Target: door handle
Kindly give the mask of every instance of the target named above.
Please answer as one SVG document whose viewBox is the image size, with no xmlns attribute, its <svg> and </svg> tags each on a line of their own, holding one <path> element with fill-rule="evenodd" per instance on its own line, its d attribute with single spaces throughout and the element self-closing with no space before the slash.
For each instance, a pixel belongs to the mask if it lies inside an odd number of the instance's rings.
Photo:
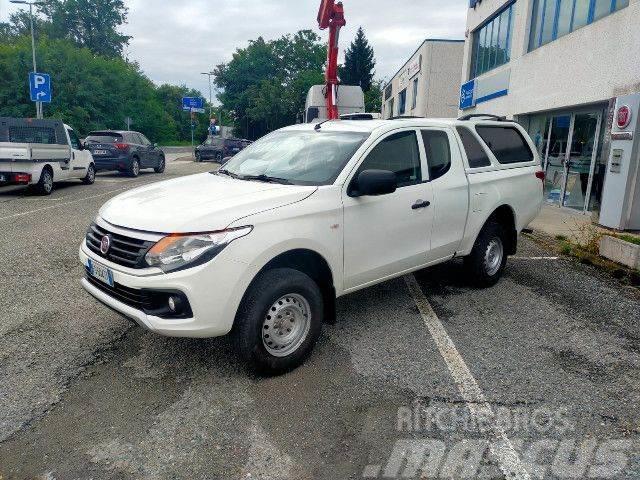
<svg viewBox="0 0 640 480">
<path fill-rule="evenodd" d="M 429 205 L 430 207 L 430 202 L 428 201 L 417 200 L 416 203 L 413 204 L 411 208 L 414 210 L 415 210 L 428 207 Z"/>
</svg>

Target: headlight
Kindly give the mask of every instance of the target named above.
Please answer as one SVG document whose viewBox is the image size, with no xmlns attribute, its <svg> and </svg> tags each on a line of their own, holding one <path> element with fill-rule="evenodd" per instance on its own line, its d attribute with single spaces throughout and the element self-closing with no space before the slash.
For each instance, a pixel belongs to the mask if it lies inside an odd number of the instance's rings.
<svg viewBox="0 0 640 480">
<path fill-rule="evenodd" d="M 159 268 L 166 272 L 192 267 L 206 262 L 212 259 L 230 243 L 234 240 L 249 234 L 252 229 L 251 225 L 217 232 L 193 234 L 171 234 L 158 241 L 148 252 L 145 257 L 147 265 Z"/>
</svg>

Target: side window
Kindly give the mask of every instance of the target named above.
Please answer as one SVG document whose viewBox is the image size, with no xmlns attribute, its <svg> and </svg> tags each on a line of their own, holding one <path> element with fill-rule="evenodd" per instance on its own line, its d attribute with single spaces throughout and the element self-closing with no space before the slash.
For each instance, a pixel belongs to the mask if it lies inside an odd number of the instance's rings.
<svg viewBox="0 0 640 480">
<path fill-rule="evenodd" d="M 421 170 L 419 149 L 416 135 L 414 131 L 406 131 L 391 135 L 377 144 L 360 166 L 356 175 L 365 170 L 374 169 L 393 171 L 397 176 L 397 188 L 416 184 L 421 182 Z"/>
<path fill-rule="evenodd" d="M 422 130 L 421 134 L 423 139 L 426 153 L 429 170 L 429 179 L 434 180 L 443 176 L 450 170 L 451 164 L 451 153 L 448 135 L 446 132 L 438 130 Z"/>
<path fill-rule="evenodd" d="M 141 145 L 142 143 L 137 133 L 130 133 L 127 135 L 131 144 L 137 145 Z"/>
<path fill-rule="evenodd" d="M 476 130 L 480 136 L 501 164 L 508 164 L 526 162 L 531 162 L 534 158 L 533 154 L 522 135 L 516 128 L 512 127 L 477 126 Z"/>
<path fill-rule="evenodd" d="M 469 167 L 474 168 L 486 167 L 491 165 L 491 162 L 483 148 L 472 132 L 468 129 L 463 127 L 457 127 L 457 130 L 460 136 L 468 159 Z"/>
<path fill-rule="evenodd" d="M 68 132 L 70 140 L 71 147 L 74 149 L 79 150 L 81 147 L 80 141 L 78 137 L 75 132 L 76 131 L 70 130 L 68 130 Z"/>
</svg>

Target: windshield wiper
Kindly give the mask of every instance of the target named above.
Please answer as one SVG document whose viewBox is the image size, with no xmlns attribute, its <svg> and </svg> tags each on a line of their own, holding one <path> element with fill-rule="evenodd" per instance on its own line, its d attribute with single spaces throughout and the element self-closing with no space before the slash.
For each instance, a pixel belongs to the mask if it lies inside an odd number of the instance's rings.
<svg viewBox="0 0 640 480">
<path fill-rule="evenodd" d="M 209 172 L 212 174 L 220 175 L 225 175 L 235 179 L 243 179 L 243 177 L 227 170 L 228 169 L 219 169 L 216 171 Z"/>
<path fill-rule="evenodd" d="M 243 175 L 237 177 L 243 180 L 252 180 L 270 183 L 275 183 L 289 185 L 294 185 L 291 181 L 287 179 L 276 177 L 268 176 L 264 174 L 258 175 Z"/>
</svg>

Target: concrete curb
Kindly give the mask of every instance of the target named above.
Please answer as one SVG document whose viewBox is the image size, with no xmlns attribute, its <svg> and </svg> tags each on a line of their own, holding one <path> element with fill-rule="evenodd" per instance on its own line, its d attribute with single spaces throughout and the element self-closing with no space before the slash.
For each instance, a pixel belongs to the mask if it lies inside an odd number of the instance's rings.
<svg viewBox="0 0 640 480">
<path fill-rule="evenodd" d="M 636 269 L 640 269 L 640 246 L 612 236 L 606 235 L 600 238 L 599 247 L 600 255 L 617 263 Z"/>
</svg>

